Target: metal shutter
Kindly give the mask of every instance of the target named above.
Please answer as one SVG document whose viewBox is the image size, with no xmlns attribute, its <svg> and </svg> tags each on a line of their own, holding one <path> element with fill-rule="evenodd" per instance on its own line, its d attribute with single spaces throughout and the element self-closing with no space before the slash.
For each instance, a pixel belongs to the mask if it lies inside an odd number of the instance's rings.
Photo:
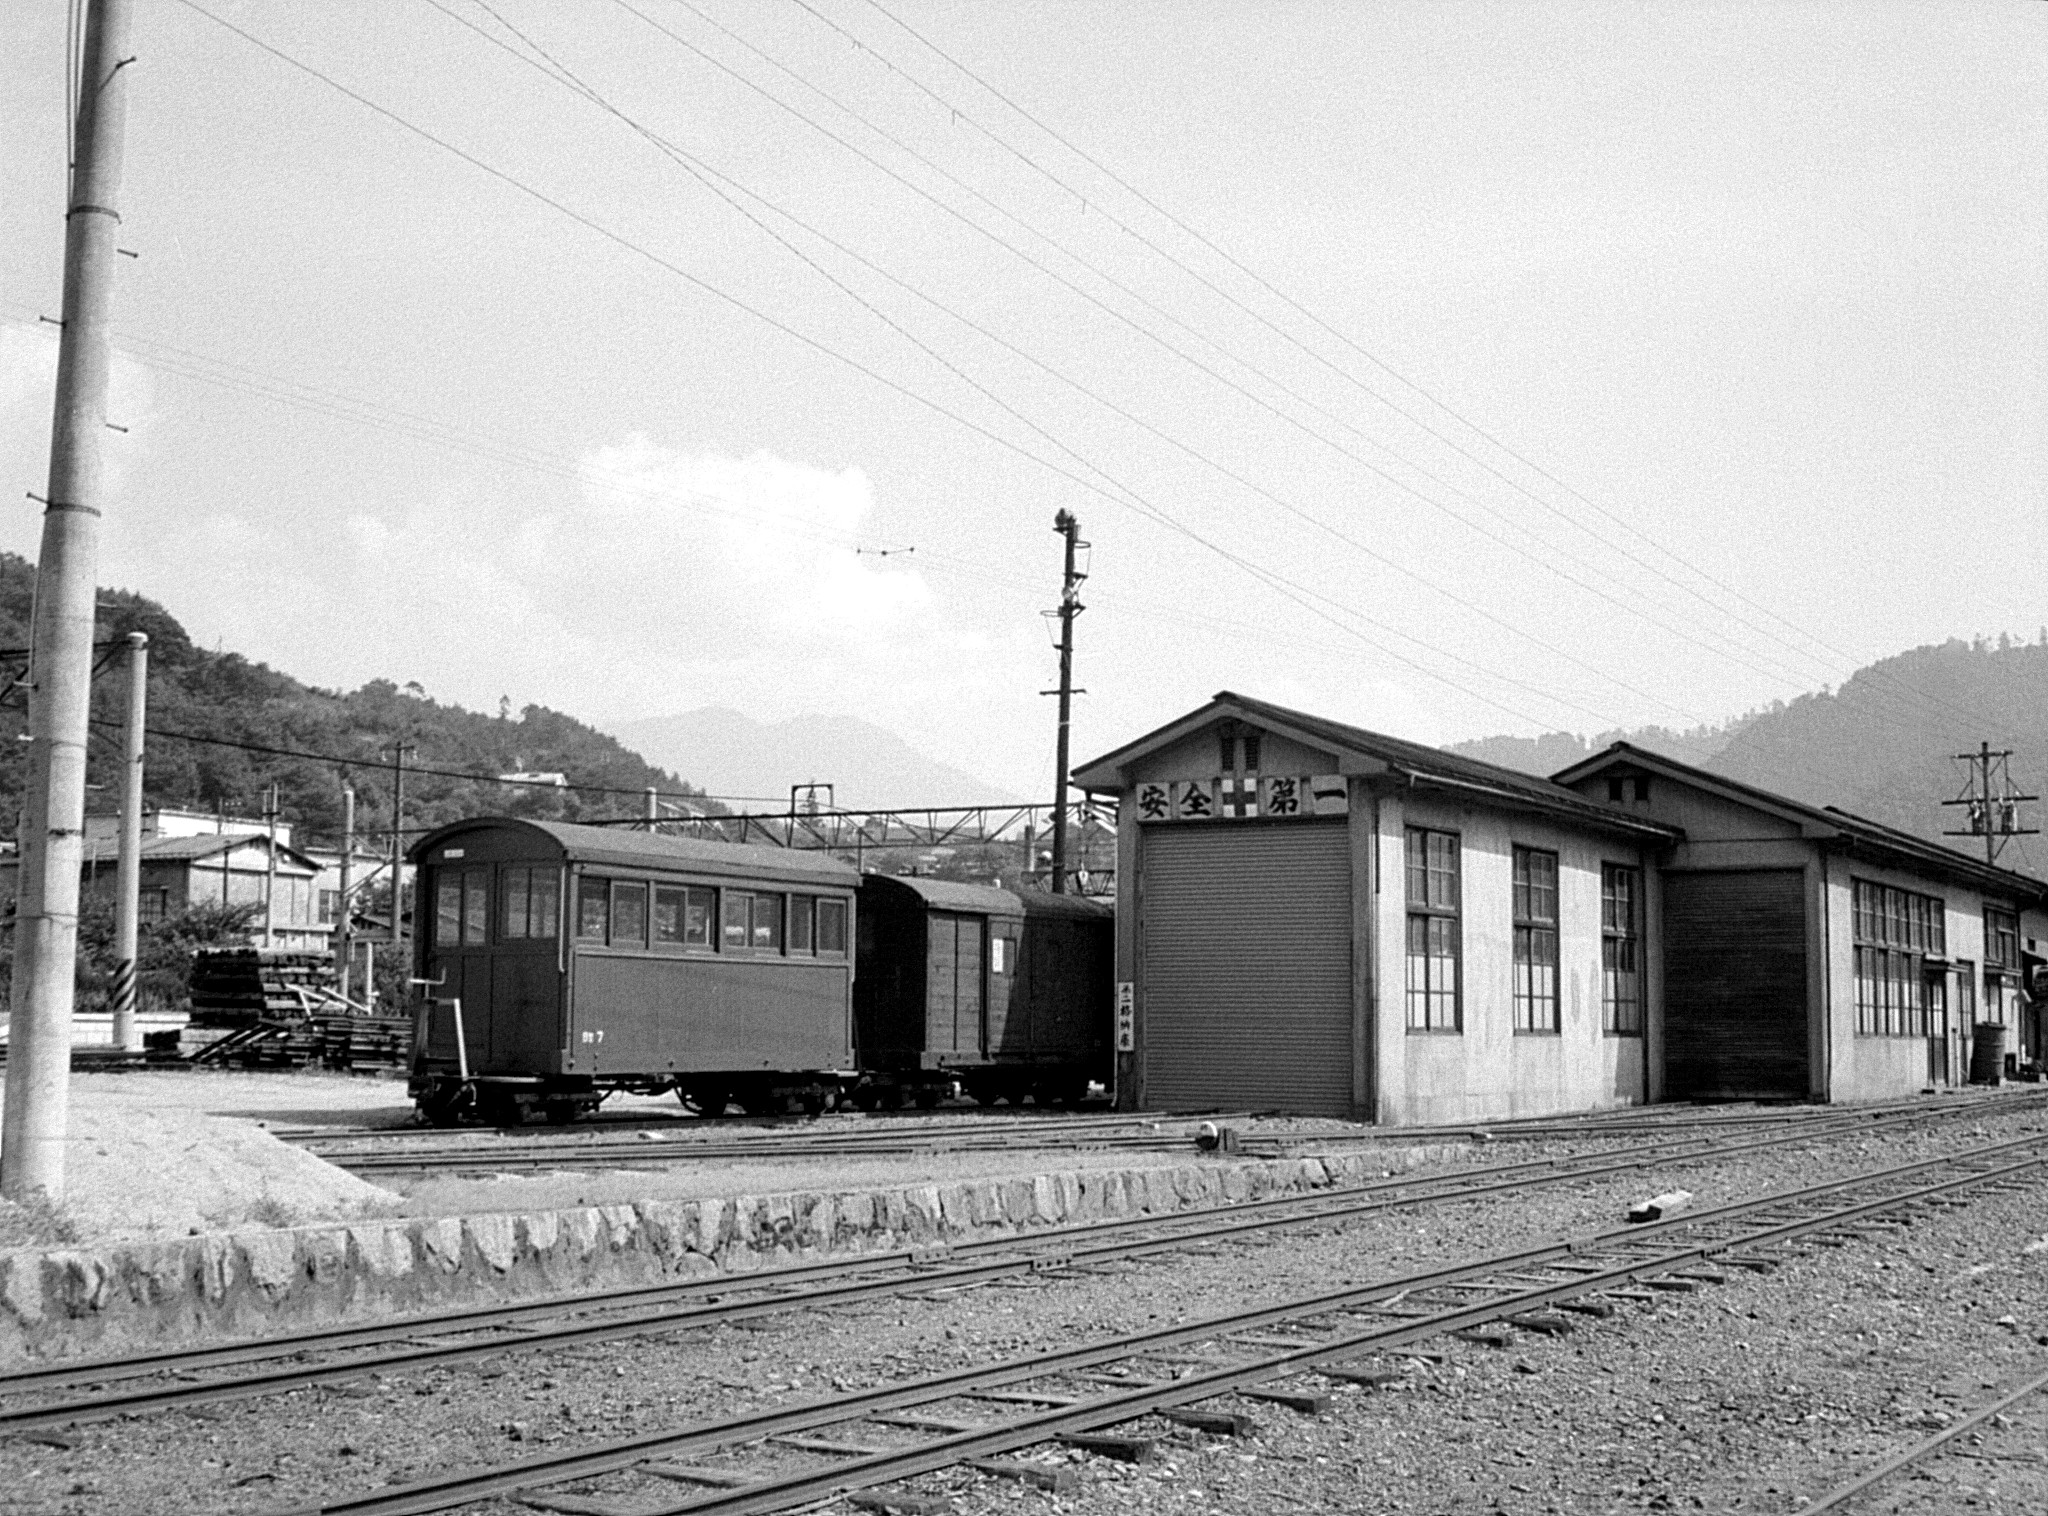
<svg viewBox="0 0 2048 1516">
<path fill-rule="evenodd" d="M 1333 821 L 1262 825 L 1230 824 L 1145 829 L 1142 840 L 1140 925 L 1144 1000 L 1145 1102 L 1154 1109 L 1248 1108 L 1343 1116 L 1352 1114 L 1351 873 L 1347 824 Z"/>
<path fill-rule="evenodd" d="M 1664 875 L 1665 1091 L 1667 1098 L 1805 1098 L 1810 1094 L 1805 878 L 1800 870 L 1753 870 L 1704 873 L 1672 873 Z"/>
</svg>

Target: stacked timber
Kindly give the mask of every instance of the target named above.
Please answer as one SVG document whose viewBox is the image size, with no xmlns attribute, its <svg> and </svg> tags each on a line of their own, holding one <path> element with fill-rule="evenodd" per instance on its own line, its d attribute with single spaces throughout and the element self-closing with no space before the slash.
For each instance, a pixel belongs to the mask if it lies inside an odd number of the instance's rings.
<svg viewBox="0 0 2048 1516">
<path fill-rule="evenodd" d="M 409 1018 L 378 1015 L 370 1008 L 342 998 L 336 988 L 331 956 L 322 952 L 238 948 L 197 950 L 192 973 L 193 1025 L 226 1032 L 191 1055 L 191 1062 L 250 1068 L 288 1069 L 315 1066 L 345 1069 L 402 1068 L 410 1058 L 412 1027 Z"/>
<path fill-rule="evenodd" d="M 334 990 L 335 978 L 331 955 L 318 951 L 268 950 L 252 948 L 196 949 L 191 982 L 193 1025 L 230 1028 L 250 1025 L 260 1020 L 303 1012 L 311 996 Z"/>
</svg>

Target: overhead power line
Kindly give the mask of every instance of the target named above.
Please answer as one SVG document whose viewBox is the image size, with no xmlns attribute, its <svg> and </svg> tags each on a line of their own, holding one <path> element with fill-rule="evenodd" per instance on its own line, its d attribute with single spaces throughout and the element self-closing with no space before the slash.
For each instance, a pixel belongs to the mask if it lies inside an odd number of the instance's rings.
<svg viewBox="0 0 2048 1516">
<path fill-rule="evenodd" d="M 510 188 L 677 277 L 684 282 L 920 406 L 1111 503 L 1133 509 L 1243 569 L 1314 615 L 1419 673 L 1457 689 L 1521 721 L 1541 726 L 1551 723 L 1449 679 L 1437 671 L 1373 641 L 1316 604 L 1313 595 L 1291 579 L 1261 567 L 1175 519 L 1077 473 L 839 350 L 681 267 L 660 254 L 432 132 L 207 9 L 196 0 L 178 0 L 181 5 L 418 138 L 454 156 Z M 1575 703 L 1502 674 L 1486 671 L 1491 679 L 1521 687 L 1547 701 L 1576 708 Z"/>
<path fill-rule="evenodd" d="M 1715 656 L 1735 662 L 1768 679 L 1802 685 L 1813 676 L 1764 654 L 1745 649 L 1742 644 L 1717 629 L 1676 622 L 1625 601 L 1550 558 L 1516 545 L 1431 495 L 1394 476 L 1265 399 L 1253 393 L 1093 293 L 951 206 L 927 189 L 910 180 L 814 118 L 651 17 L 626 0 L 612 0 L 615 5 L 649 25 L 654 30 L 808 126 L 935 207 L 1162 348 L 1325 447 L 1330 448 L 1384 482 L 1439 511 L 1499 547 L 1536 564 L 1572 586 L 1603 599 L 1624 613 Z M 811 93 L 871 131 L 940 178 L 985 205 L 1000 216 L 1067 257 L 1105 283 L 1241 367 L 1380 450 L 1488 514 L 1547 554 L 1557 551 L 1545 539 L 1498 512 L 1473 495 L 1392 450 L 1342 418 L 1264 372 L 1258 366 L 1234 354 L 1169 311 L 979 191 L 939 165 L 905 141 L 812 82 L 688 0 L 674 0 L 705 23 Z M 1643 592 L 1618 580 L 1616 585 L 1640 596 Z M 1351 539 L 1317 521 L 1320 526 L 1347 542 Z M 1836 677 L 1833 668 L 1819 664 L 1825 677 Z M 1908 697 L 1929 705 L 1927 698 L 1908 691 Z M 1812 658 L 1798 649 L 1787 648 L 1796 656 Z M 1359 382 L 1339 369 L 1340 376 L 1353 383 Z M 1717 646 L 1702 640 L 1701 633 L 1716 640 Z M 1457 602 L 1458 596 L 1433 586 Z M 1542 643 L 1517 629 L 1517 635 Z M 1066 193 L 1079 193 L 1061 184 Z M 874 52 L 870 45 L 862 44 L 865 51 Z M 1411 577 L 1420 577 L 1412 571 L 1403 569 Z M 1696 715 L 1685 713 L 1689 719 L 1701 719 Z"/>
<path fill-rule="evenodd" d="M 1638 540 L 1743 605 L 1779 623 L 1855 670 L 1858 658 L 1755 599 L 1661 543 L 1626 518 L 1595 501 L 1448 404 L 1247 265 L 905 21 L 879 0 L 862 1 L 959 73 L 1247 279 L 1453 421 Z M 1119 227 L 1320 364 L 1336 373 L 1559 519 L 1623 555 L 1715 611 L 1819 664 L 1815 656 L 1716 604 L 1698 590 L 1603 537 L 1338 366 L 1092 200 Z M 862 51 L 1067 193 L 1081 197 L 1081 192 L 890 60 L 884 53 L 819 12 L 808 0 L 792 2 L 859 47 Z M 1947 701 L 1879 678 L 1873 680 L 1927 706 L 1967 717 L 1970 713 Z M 1831 679 L 1840 677 L 1837 671 L 1820 664 Z"/>
<path fill-rule="evenodd" d="M 634 130 L 800 261 L 936 363 L 1060 452 L 1137 502 L 1145 499 L 945 357 L 740 203 L 722 184 L 781 216 L 908 293 L 998 344 L 1080 393 L 1374 561 L 1446 597 L 1469 612 L 1596 676 L 1697 723 L 1706 719 L 1510 623 L 1480 603 L 1444 587 L 1138 417 L 879 266 L 831 236 L 707 164 L 617 107 L 526 33 L 513 26 L 481 0 L 475 0 L 537 56 L 525 56 L 450 9 L 442 0 L 427 0 L 430 5 Z M 1362 617 L 1381 632 L 1400 637 L 1490 677 L 1501 677 L 1474 661 L 1430 645 L 1386 623 Z M 1601 720 L 1609 719 L 1598 710 L 1523 683 L 1523 689 Z M 1358 615 L 1330 600 L 1332 608 Z"/>
</svg>

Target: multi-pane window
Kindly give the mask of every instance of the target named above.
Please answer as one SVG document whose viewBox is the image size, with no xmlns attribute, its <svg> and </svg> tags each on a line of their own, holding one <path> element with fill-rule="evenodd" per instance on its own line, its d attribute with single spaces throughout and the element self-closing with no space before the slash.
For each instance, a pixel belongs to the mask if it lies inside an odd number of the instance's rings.
<svg viewBox="0 0 2048 1516">
<path fill-rule="evenodd" d="M 1560 1027 L 1558 976 L 1558 858 L 1554 852 L 1516 846 L 1513 850 L 1513 997 L 1514 1025 L 1517 1032 L 1557 1032 Z"/>
<path fill-rule="evenodd" d="M 848 902 L 842 899 L 820 898 L 817 907 L 816 936 L 817 950 L 820 955 L 844 957 L 847 951 L 847 920 Z"/>
<path fill-rule="evenodd" d="M 444 869 L 436 873 L 434 944 L 442 948 L 482 945 L 487 941 L 489 869 Z"/>
<path fill-rule="evenodd" d="M 846 949 L 846 904 L 845 900 L 805 895 L 788 896 L 787 921 L 788 952 L 792 956 L 844 956 Z"/>
<path fill-rule="evenodd" d="M 1406 986 L 1406 1016 L 1409 1031 L 1460 1031 L 1460 887 L 1459 838 L 1453 833 L 1411 827 L 1406 829 L 1407 921 Z"/>
<path fill-rule="evenodd" d="M 1987 969 L 1998 969 L 2018 973 L 2020 966 L 2019 931 L 2017 914 L 2003 908 L 1987 906 L 1984 913 L 1985 949 L 1984 960 Z"/>
<path fill-rule="evenodd" d="M 1602 1014 L 1604 1031 L 1620 1035 L 1640 1035 L 1643 1029 L 1642 950 L 1642 874 L 1639 868 L 1614 864 L 1602 864 Z"/>
<path fill-rule="evenodd" d="M 550 866 L 517 866 L 504 868 L 501 873 L 501 900 L 500 937 L 504 940 L 553 940 L 558 928 L 560 877 L 558 869 Z"/>
<path fill-rule="evenodd" d="M 722 939 L 725 948 L 738 951 L 746 950 L 780 952 L 783 944 L 785 897 L 781 895 L 727 890 L 723 894 Z"/>
<path fill-rule="evenodd" d="M 612 886 L 611 917 L 609 943 L 615 947 L 644 947 L 647 943 L 648 909 L 648 886 L 639 882 L 615 881 Z"/>
<path fill-rule="evenodd" d="M 2016 912 L 1988 905 L 1984 909 L 1983 1013 L 1985 1021 L 2008 1025 L 2015 1000 L 2020 964 L 2018 921 Z"/>
<path fill-rule="evenodd" d="M 585 875 L 578 883 L 577 936 L 582 939 L 602 942 L 606 939 L 609 919 L 609 880 Z"/>
<path fill-rule="evenodd" d="M 708 888 L 689 888 L 677 886 L 657 886 L 654 891 L 653 940 L 657 946 L 708 948 L 712 946 L 711 924 L 715 911 L 715 892 Z"/>
<path fill-rule="evenodd" d="M 1933 1009 L 1925 981 L 1924 958 L 1946 956 L 1945 917 L 1943 900 L 1864 880 L 1852 880 L 1852 925 L 1857 1033 L 1878 1036 L 1927 1036 Z"/>
</svg>

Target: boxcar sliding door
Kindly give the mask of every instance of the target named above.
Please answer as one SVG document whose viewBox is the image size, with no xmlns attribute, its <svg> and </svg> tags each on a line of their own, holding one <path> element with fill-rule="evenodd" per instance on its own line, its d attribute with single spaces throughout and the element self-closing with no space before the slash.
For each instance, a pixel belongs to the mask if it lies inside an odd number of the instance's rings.
<svg viewBox="0 0 2048 1516">
<path fill-rule="evenodd" d="M 981 917 L 934 911 L 928 915 L 927 1014 L 927 1051 L 934 1054 L 980 1058 L 986 1054 L 985 922 Z"/>
</svg>

